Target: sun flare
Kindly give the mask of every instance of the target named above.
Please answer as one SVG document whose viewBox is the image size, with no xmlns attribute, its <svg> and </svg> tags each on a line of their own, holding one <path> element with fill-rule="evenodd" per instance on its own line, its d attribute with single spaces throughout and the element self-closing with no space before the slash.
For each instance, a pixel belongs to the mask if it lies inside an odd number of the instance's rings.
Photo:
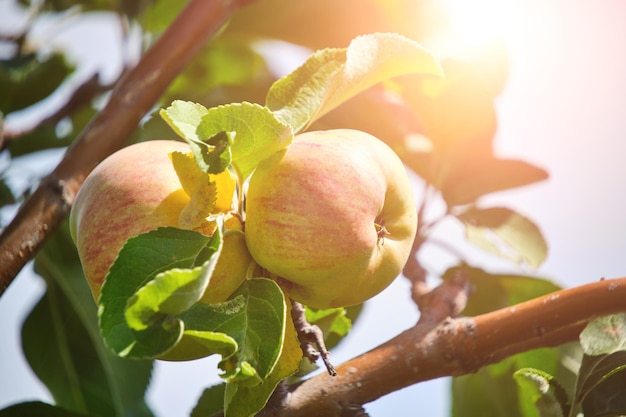
<svg viewBox="0 0 626 417">
<path fill-rule="evenodd" d="M 514 7 L 511 1 L 501 0 L 442 0 L 437 4 L 445 22 L 440 32 L 431 39 L 432 49 L 442 56 L 466 57 L 485 52 L 485 50 L 495 44 L 506 42 L 517 33 Z"/>
</svg>

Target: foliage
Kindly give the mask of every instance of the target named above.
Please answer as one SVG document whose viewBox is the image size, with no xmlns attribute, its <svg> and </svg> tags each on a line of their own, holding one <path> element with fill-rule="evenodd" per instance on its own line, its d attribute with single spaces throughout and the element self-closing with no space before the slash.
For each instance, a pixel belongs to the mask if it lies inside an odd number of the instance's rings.
<svg viewBox="0 0 626 417">
<path fill-rule="evenodd" d="M 493 102 L 507 78 L 504 70 L 494 74 L 483 69 L 482 62 L 438 61 L 416 41 L 432 28 L 425 12 L 421 25 L 410 24 L 405 16 L 427 8 L 427 1 L 382 2 L 371 0 L 292 2 L 262 0 L 236 12 L 228 26 L 202 50 L 173 83 L 135 133 L 132 141 L 180 137 L 191 145 L 195 165 L 173 155 L 181 181 L 194 190 L 194 169 L 214 175 L 231 168 L 237 175 L 240 203 L 245 182 L 260 161 L 289 145 L 293 135 L 308 129 L 346 127 L 364 130 L 388 142 L 424 185 L 423 200 L 419 202 L 420 221 L 415 256 L 440 223 L 450 219 L 465 228 L 468 241 L 489 253 L 517 264 L 538 267 L 547 257 L 547 245 L 538 227 L 528 218 L 506 207 L 484 207 L 480 198 L 492 193 L 532 184 L 548 177 L 545 170 L 523 161 L 499 158 L 493 150 L 496 117 Z M 167 227 L 128 240 L 111 271 L 95 308 L 66 226 L 56 232 L 35 260 L 35 271 L 46 280 L 47 290 L 23 325 L 23 351 L 35 373 L 50 390 L 56 404 L 24 403 L 0 411 L 1 416 L 41 413 L 63 416 L 92 415 L 153 415 L 143 397 L 150 381 L 153 360 L 173 351 L 182 342 L 200 346 L 203 355 L 218 354 L 224 384 L 207 388 L 191 415 L 250 416 L 262 409 L 277 385 L 291 375 L 289 382 L 298 381 L 309 369 L 304 362 L 286 299 L 276 282 L 259 277 L 246 281 L 228 301 L 211 305 L 197 303 L 208 284 L 223 243 L 222 211 L 214 216 L 215 231 L 211 236 Z M 584 353 L 577 376 L 562 366 L 564 357 L 578 359 L 574 345 L 526 352 L 452 381 L 452 415 L 574 416 L 580 409 L 587 416 L 625 414 L 624 396 L 617 395 L 626 377 L 624 314 L 593 321 L 580 337 Z M 44 12 L 57 17 L 74 6 L 78 15 L 93 11 L 117 14 L 122 22 L 137 25 L 147 40 L 159 37 L 184 3 L 162 0 L 135 2 L 106 0 L 71 2 L 49 0 L 26 5 L 35 17 L 17 34 L 1 34 L 12 46 L 13 53 L 0 59 L 0 111 L 7 119 L 54 94 L 71 79 L 76 67 L 63 50 L 48 54 L 30 49 L 29 35 Z M 5 161 L 0 164 L 0 204 L 7 210 L 24 201 L 37 181 L 20 188 L 8 173 L 12 160 L 48 149 L 68 146 L 101 106 L 99 99 L 112 90 L 94 77 L 77 84 L 68 101 L 27 133 L 4 129 L 0 144 Z M 552 282 L 532 276 L 489 273 L 455 251 L 459 264 L 438 277 L 445 281 L 462 272 L 475 289 L 463 314 L 472 316 L 503 308 L 559 289 Z M 313 50 L 309 58 L 286 77 L 277 78 L 259 44 L 279 40 Z M 307 319 L 323 328 L 331 345 L 347 335 L 355 310 L 307 310 Z M 446 204 L 434 221 L 427 221 L 423 214 L 437 209 L 438 197 Z M 212 190 L 200 190 L 199 195 L 211 201 Z M 4 210 L 0 219 L 1 228 L 9 224 Z"/>
</svg>

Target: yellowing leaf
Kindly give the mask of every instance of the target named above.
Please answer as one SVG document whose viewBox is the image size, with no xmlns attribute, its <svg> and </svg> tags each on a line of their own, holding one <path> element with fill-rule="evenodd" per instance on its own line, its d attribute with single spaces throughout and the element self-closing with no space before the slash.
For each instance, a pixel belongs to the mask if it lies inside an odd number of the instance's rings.
<svg viewBox="0 0 626 417">
<path fill-rule="evenodd" d="M 183 189 L 190 198 L 189 203 L 182 210 L 179 217 L 179 227 L 197 230 L 211 234 L 213 229 L 213 224 L 208 225 L 206 219 L 212 214 L 225 213 L 231 210 L 236 183 L 234 178 L 228 169 L 217 175 L 209 175 L 202 171 L 195 161 L 191 153 L 186 154 L 179 152 L 172 152 L 170 157 Z"/>
</svg>

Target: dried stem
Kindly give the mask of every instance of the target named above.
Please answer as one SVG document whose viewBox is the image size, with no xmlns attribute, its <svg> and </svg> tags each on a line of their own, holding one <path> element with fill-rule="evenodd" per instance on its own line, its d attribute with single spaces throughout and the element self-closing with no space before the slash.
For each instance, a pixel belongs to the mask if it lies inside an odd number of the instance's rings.
<svg viewBox="0 0 626 417">
<path fill-rule="evenodd" d="M 99 162 L 122 146 L 144 116 L 154 105 L 170 83 L 208 38 L 218 32 L 237 7 L 250 2 L 250 0 L 191 0 L 176 19 L 135 67 L 122 78 L 113 91 L 110 100 L 102 111 L 87 126 L 68 150 L 63 160 L 41 183 L 37 189 L 23 205 L 11 223 L 0 236 L 0 295 L 4 292 L 28 260 L 32 258 L 48 236 L 65 218 L 77 192 L 86 176 Z"/>
<path fill-rule="evenodd" d="M 297 332 L 303 354 L 311 363 L 315 363 L 320 356 L 330 376 L 337 376 L 337 371 L 330 361 L 329 354 L 324 341 L 324 335 L 320 328 L 316 325 L 310 323 L 306 320 L 305 313 L 305 309 L 303 305 L 292 300 L 291 303 L 292 308 L 291 311 L 292 318 Z"/>
</svg>

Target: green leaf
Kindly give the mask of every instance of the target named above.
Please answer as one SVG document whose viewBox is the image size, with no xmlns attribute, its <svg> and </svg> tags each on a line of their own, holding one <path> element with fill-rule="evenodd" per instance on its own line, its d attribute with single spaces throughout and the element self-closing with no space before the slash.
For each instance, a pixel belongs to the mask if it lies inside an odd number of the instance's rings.
<svg viewBox="0 0 626 417">
<path fill-rule="evenodd" d="M 231 148 L 233 140 L 231 134 L 226 132 L 220 131 L 213 136 L 206 140 L 206 143 L 214 149 L 212 151 L 205 160 L 206 164 L 210 167 L 209 174 L 217 174 L 228 168 L 232 161 L 232 155 Z"/>
<path fill-rule="evenodd" d="M 473 206 L 455 216 L 465 224 L 467 240 L 490 252 L 518 263 L 527 263 L 534 267 L 539 267 L 547 257 L 547 244 L 539 228 L 530 220 L 518 213 L 507 208 L 499 207 L 483 209 Z"/>
<path fill-rule="evenodd" d="M 164 352 L 158 350 L 173 346 L 182 336 L 182 327 L 180 321 L 169 315 L 161 316 L 162 320 L 149 329 L 139 332 L 132 329 L 126 321 L 125 311 L 129 302 L 141 288 L 163 272 L 176 268 L 189 269 L 199 266 L 210 260 L 216 249 L 211 238 L 193 231 L 168 227 L 158 229 L 129 239 L 123 247 L 111 268 L 103 285 L 99 303 L 100 329 L 107 345 L 118 355 L 133 357 L 155 357 Z M 180 298 L 185 299 L 187 304 L 198 295 L 198 287 L 192 293 L 186 293 L 184 285 L 179 290 L 175 285 L 168 288 L 174 291 L 174 299 L 179 299 L 173 304 L 181 303 Z M 150 349 L 151 342 L 160 337 L 166 338 L 163 344 Z M 147 298 L 148 309 L 152 300 Z M 146 294 L 154 294 L 149 288 Z M 140 304 L 135 308 L 142 309 Z"/>
<path fill-rule="evenodd" d="M 172 128 L 190 144 L 197 164 L 206 172 L 211 172 L 211 162 L 208 157 L 215 147 L 204 141 L 224 132 L 233 134 L 230 150 L 233 165 L 237 170 L 242 181 L 249 176 L 261 160 L 286 147 L 292 141 L 292 133 L 289 127 L 278 121 L 270 110 L 257 104 L 245 103 L 239 103 L 215 107 L 208 109 L 199 104 L 181 101 L 175 101 L 167 109 L 161 110 L 161 115 Z"/>
<path fill-rule="evenodd" d="M 139 290 L 135 294 L 128 302 L 125 315 L 128 326 L 135 330 L 144 330 L 161 320 L 164 315 L 169 316 L 181 314 L 186 311 L 202 297 L 215 267 L 222 247 L 222 222 L 204 248 L 211 253 L 210 258 L 201 266 L 188 269 L 174 268 L 157 274 L 154 279 L 149 282 Z"/>
<path fill-rule="evenodd" d="M 626 352 L 622 351 L 611 354 L 595 356 L 584 355 L 580 368 L 574 397 L 576 405 L 581 404 L 587 395 L 598 387 L 608 378 L 617 373 L 623 373 L 626 368 Z"/>
<path fill-rule="evenodd" d="M 291 74 L 279 80 L 271 87 L 266 100 L 267 107 L 274 111 L 278 119 L 291 126 L 295 133 L 301 132 L 314 121 L 357 94 L 378 83 L 403 74 L 442 75 L 442 70 L 432 55 L 416 42 L 397 34 L 387 33 L 377 33 L 354 38 L 347 49 L 326 49 L 316 52 L 300 67 Z"/>
<path fill-rule="evenodd" d="M 481 269 L 462 264 L 462 265 L 449 268 L 441 277 L 445 280 L 449 280 L 457 274 L 465 274 L 473 288 L 473 292 L 463 313 L 464 315 L 473 316 L 486 313 L 532 299 L 562 289 L 550 280 L 527 276 L 510 274 L 493 274 Z"/>
<path fill-rule="evenodd" d="M 44 59 L 33 53 L 26 55 L 18 56 L 8 60 L 0 60 L 0 99 L 0 112 L 5 114 L 22 109 L 38 102 L 52 94 L 73 71 L 73 67 L 69 65 L 63 54 L 54 53 Z"/>
<path fill-rule="evenodd" d="M 567 395 L 564 389 L 555 378 L 543 371 L 531 368 L 524 368 L 515 372 L 513 375 L 518 385 L 522 410 L 525 417 L 562 417 L 566 415 L 569 409 Z"/>
<path fill-rule="evenodd" d="M 574 373 L 562 364 L 569 360 L 574 346 L 570 345 L 566 345 L 556 348 L 545 348 L 530 351 L 510 357 L 496 364 L 482 368 L 476 373 L 454 378 L 452 386 L 452 417 L 476 416 L 491 416 L 528 417 L 533 415 L 529 407 L 524 392 L 520 392 L 518 385 L 513 377 L 514 373 L 519 369 L 528 368 L 540 369 L 548 374 L 553 375 L 566 386 L 568 382 L 574 381 Z"/>
<path fill-rule="evenodd" d="M 224 396 L 226 384 L 218 384 L 210 387 L 204 390 L 196 405 L 192 411 L 191 417 L 210 417 L 224 411 Z"/>
<path fill-rule="evenodd" d="M 309 308 L 311 307 L 306 307 L 305 314 L 307 321 L 312 324 L 319 326 L 326 338 L 332 333 L 341 337 L 345 336 L 349 331 L 352 325 L 351 321 L 347 316 L 347 312 L 345 308 L 324 309 L 320 310 Z"/>
<path fill-rule="evenodd" d="M 0 410 L 0 417 L 30 417 L 35 416 L 58 417 L 89 417 L 90 415 L 81 413 L 77 413 L 61 407 L 47 404 L 42 402 L 33 401 L 31 402 L 27 402 L 16 404 Z"/>
<path fill-rule="evenodd" d="M 626 387 L 626 365 L 622 367 L 606 376 L 597 386 L 586 395 L 582 403 L 582 408 L 585 416 L 589 417 L 622 416 L 626 415 L 626 397 L 624 394 L 624 387 Z"/>
<path fill-rule="evenodd" d="M 626 313 L 621 313 L 597 318 L 588 323 L 584 330 L 580 333 L 580 341 L 585 354 L 593 356 L 610 354 L 621 351 L 626 351 Z"/>
<path fill-rule="evenodd" d="M 71 240 L 66 222 L 59 230 L 52 235 L 35 259 L 35 271 L 46 279 L 47 291 L 26 320 L 22 330 L 23 350 L 33 370 L 50 391 L 58 405 L 72 410 L 98 415 L 121 416 L 131 415 L 148 417 L 153 415 L 145 402 L 144 395 L 150 380 L 152 367 L 152 361 L 127 361 L 114 356 L 104 345 L 98 329 L 96 306 L 86 281 L 74 246 Z"/>
<path fill-rule="evenodd" d="M 238 172 L 242 182 L 248 177 L 260 162 L 276 152 L 280 151 L 290 144 L 293 136 L 290 127 L 278 120 L 268 108 L 255 104 L 244 102 L 209 108 L 207 114 L 203 116 L 196 133 L 202 138 L 210 138 L 222 131 L 235 133 L 231 149 L 232 155 L 232 163 Z"/>
<path fill-rule="evenodd" d="M 287 311 L 285 299 L 283 293 L 275 282 L 271 280 L 258 278 L 247 281 L 235 292 L 234 297 L 241 296 L 245 301 L 245 307 L 232 316 L 220 329 L 237 341 L 240 347 L 234 356 L 225 358 L 219 363 L 220 368 L 225 371 L 223 378 L 228 382 L 241 382 L 249 378 L 247 363 L 254 369 L 254 373 L 262 380 L 266 378 L 275 367 L 282 349 L 287 319 Z"/>
<path fill-rule="evenodd" d="M 197 128 L 200 124 L 203 116 L 207 114 L 208 110 L 203 105 L 187 101 L 175 100 L 170 106 L 165 109 L 161 109 L 159 113 L 169 126 L 182 138 L 189 142 L 201 142 L 201 138 L 197 134 Z"/>
<path fill-rule="evenodd" d="M 224 401 L 225 417 L 252 417 L 266 406 L 269 399 L 279 383 L 285 378 L 294 374 L 300 365 L 302 358 L 302 353 L 296 331 L 293 324 L 292 320 L 287 320 L 279 358 L 271 373 L 266 377 L 262 383 L 253 386 L 229 383 L 225 386 Z"/>
</svg>

